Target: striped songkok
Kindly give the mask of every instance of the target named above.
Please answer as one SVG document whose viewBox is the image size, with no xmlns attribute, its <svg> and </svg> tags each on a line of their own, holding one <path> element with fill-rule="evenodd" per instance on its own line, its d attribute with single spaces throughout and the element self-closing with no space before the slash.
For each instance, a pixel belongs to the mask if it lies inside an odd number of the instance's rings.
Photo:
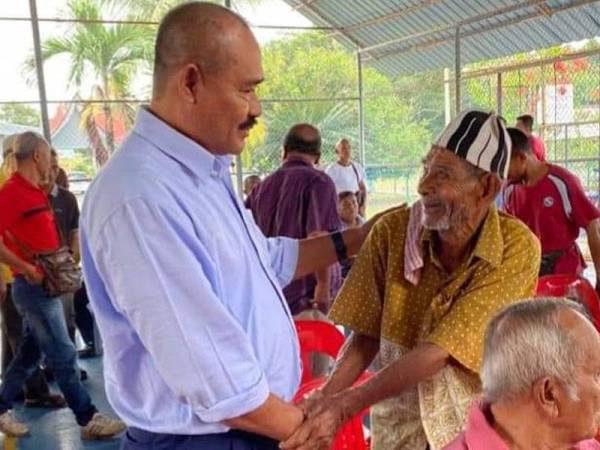
<svg viewBox="0 0 600 450">
<path fill-rule="evenodd" d="M 508 172 L 512 147 L 510 138 L 502 119 L 497 115 L 475 110 L 466 110 L 449 123 L 438 138 L 435 145 L 449 150 L 485 171 L 495 173 L 502 179 L 506 179 Z"/>
</svg>

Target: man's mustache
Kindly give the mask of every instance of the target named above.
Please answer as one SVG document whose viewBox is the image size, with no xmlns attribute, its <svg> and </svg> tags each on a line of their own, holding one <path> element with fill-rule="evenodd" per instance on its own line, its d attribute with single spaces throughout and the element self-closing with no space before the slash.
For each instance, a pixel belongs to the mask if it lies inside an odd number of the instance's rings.
<svg viewBox="0 0 600 450">
<path fill-rule="evenodd" d="M 242 130 L 249 130 L 257 124 L 257 118 L 253 116 L 251 116 L 243 123 L 238 127 Z"/>
</svg>

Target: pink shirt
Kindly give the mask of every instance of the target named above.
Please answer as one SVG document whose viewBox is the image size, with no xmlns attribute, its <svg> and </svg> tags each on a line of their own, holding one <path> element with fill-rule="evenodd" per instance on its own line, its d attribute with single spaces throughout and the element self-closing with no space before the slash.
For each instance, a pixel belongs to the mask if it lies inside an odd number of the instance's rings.
<svg viewBox="0 0 600 450">
<path fill-rule="evenodd" d="M 470 408 L 469 414 L 465 431 L 458 436 L 455 440 L 442 450 L 510 450 L 507 445 L 496 432 L 488 422 L 482 409 L 481 401 L 476 400 Z M 594 440 L 586 440 L 577 444 L 572 450 L 600 450 L 600 443 Z"/>
<path fill-rule="evenodd" d="M 544 143 L 541 138 L 540 138 L 532 134 L 529 137 L 529 143 L 532 150 L 537 159 L 542 162 L 546 160 L 546 151 Z"/>
</svg>

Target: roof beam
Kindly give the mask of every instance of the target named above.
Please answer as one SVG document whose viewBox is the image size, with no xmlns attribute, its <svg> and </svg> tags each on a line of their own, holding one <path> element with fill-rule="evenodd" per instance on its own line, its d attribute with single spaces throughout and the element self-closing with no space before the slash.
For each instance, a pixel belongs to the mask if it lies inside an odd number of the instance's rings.
<svg viewBox="0 0 600 450">
<path fill-rule="evenodd" d="M 308 7 L 317 1 L 318 0 L 301 0 L 292 8 L 296 11 L 298 11 L 300 10 Z"/>
<path fill-rule="evenodd" d="M 530 68 L 547 66 L 551 65 L 558 61 L 569 61 L 575 59 L 595 56 L 600 55 L 600 49 L 591 49 L 572 53 L 568 53 L 558 56 L 543 58 L 539 58 L 526 62 L 513 63 L 513 64 L 498 65 L 481 69 L 469 70 L 463 70 L 461 76 L 462 80 L 487 76 L 499 73 L 504 73 L 518 70 L 522 70 Z"/>
<path fill-rule="evenodd" d="M 404 36 L 367 47 L 361 48 L 360 53 L 370 53 L 381 48 L 408 41 L 415 38 L 422 37 L 445 31 L 454 31 L 458 27 L 464 29 L 465 26 L 471 25 L 480 22 L 480 21 L 490 19 L 503 14 L 514 12 L 533 5 L 538 5 L 546 2 L 546 0 L 529 0 L 529 1 L 504 7 L 457 22 L 437 28 L 433 30 L 428 30 L 410 35 Z"/>
<path fill-rule="evenodd" d="M 545 15 L 551 15 L 597 2 L 599 0 L 574 0 L 571 4 L 559 6 L 560 7 L 552 8 L 550 14 L 544 9 L 535 13 L 529 14 L 517 19 L 506 19 L 492 27 L 486 27 L 467 32 L 461 33 L 460 38 L 462 39 L 520 23 L 535 19 Z M 377 60 L 399 54 L 410 53 L 444 43 L 453 39 L 454 37 L 451 32 L 448 37 L 429 40 L 423 43 L 401 49 L 388 51 L 375 55 L 369 54 L 365 56 L 365 60 Z M 447 26 L 428 32 L 405 37 L 384 43 L 385 46 L 415 38 L 439 32 L 448 31 L 454 31 L 457 25 Z M 361 53 L 372 51 L 373 47 L 382 47 L 382 45 L 375 46 L 359 49 Z M 540 0 L 529 1 L 527 5 L 542 3 Z M 478 20 L 479 21 L 484 20 L 491 17 L 485 17 Z M 475 23 L 470 20 L 465 21 L 469 24 Z M 457 26 L 462 26 L 463 21 Z"/>
<path fill-rule="evenodd" d="M 311 4 L 317 1 L 315 0 L 298 0 L 296 4 L 292 7 L 296 10 L 299 9 L 304 9 L 306 14 L 311 15 L 317 18 L 332 29 L 334 31 L 340 34 L 344 38 L 357 48 L 360 48 L 360 44 L 358 41 L 343 30 L 338 27 L 333 26 L 330 21 L 314 8 Z"/>
<path fill-rule="evenodd" d="M 432 5 L 440 3 L 443 0 L 423 0 L 422 2 L 406 7 L 401 8 L 396 11 L 370 19 L 363 22 L 359 22 L 342 28 L 340 29 L 347 33 L 357 31 L 357 30 L 372 26 L 391 20 L 399 18 L 414 13 Z"/>
</svg>

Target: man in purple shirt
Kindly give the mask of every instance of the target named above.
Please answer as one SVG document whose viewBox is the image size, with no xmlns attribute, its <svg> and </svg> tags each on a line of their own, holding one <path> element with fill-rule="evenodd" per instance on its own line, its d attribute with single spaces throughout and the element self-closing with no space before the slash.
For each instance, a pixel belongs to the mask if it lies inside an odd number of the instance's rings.
<svg viewBox="0 0 600 450">
<path fill-rule="evenodd" d="M 337 210 L 336 190 L 333 182 L 327 174 L 315 168 L 321 156 L 321 137 L 318 129 L 309 124 L 296 124 L 288 132 L 284 140 L 284 153 L 282 166 L 262 182 L 248 197 L 247 206 L 251 209 L 257 224 L 267 237 L 282 236 L 299 239 L 313 236 L 323 232 L 332 232 L 341 228 Z M 292 282 L 284 290 L 284 294 L 293 314 L 296 315 L 312 307 L 327 312 L 332 294 L 338 289 L 340 278 L 338 264 Z"/>
</svg>

